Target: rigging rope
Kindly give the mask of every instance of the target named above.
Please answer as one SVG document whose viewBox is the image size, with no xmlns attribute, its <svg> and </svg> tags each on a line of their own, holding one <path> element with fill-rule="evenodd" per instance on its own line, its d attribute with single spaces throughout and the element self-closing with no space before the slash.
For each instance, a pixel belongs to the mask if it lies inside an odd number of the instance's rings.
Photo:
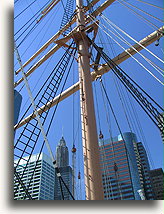
<svg viewBox="0 0 164 214">
<path fill-rule="evenodd" d="M 164 61 L 162 60 L 152 52 L 136 40 L 131 36 L 116 25 L 110 20 L 102 14 L 101 13 L 102 18 L 107 21 L 105 22 L 114 26 L 114 27 L 123 33 L 129 38 L 133 41 L 135 42 L 144 49 L 152 55 L 157 59 L 163 63 L 164 63 Z M 161 33 L 162 35 L 162 32 Z"/>
<path fill-rule="evenodd" d="M 106 194 L 107 194 L 105 198 L 108 200 L 111 196 L 113 200 L 113 190 L 111 182 L 110 177 L 107 176 L 108 167 L 106 165 L 104 161 L 108 161 L 107 160 L 106 154 L 104 149 L 105 147 L 104 143 L 104 139 L 103 135 L 101 131 L 100 120 L 99 116 L 99 112 L 98 111 L 98 116 L 100 131 L 99 137 L 101 144 L 100 150 L 102 153 L 103 162 L 102 162 L 104 170 L 105 168 L 105 173 L 103 173 L 103 178 L 105 182 L 105 190 Z M 112 151 L 114 163 L 115 163 L 115 154 L 113 144 L 112 132 L 111 127 L 109 116 L 109 111 L 108 113 L 107 108 L 105 102 L 104 95 L 101 88 L 101 90 L 102 96 L 105 110 L 106 114 L 107 123 L 108 125 L 108 129 L 110 136 L 110 137 L 112 141 Z M 117 183 L 118 190 L 119 190 L 120 197 L 122 200 L 122 195 L 121 188 L 119 180 L 119 176 L 117 171 L 115 171 L 115 175 Z M 99 55 L 98 53 L 96 57 L 95 64 L 100 64 L 99 63 L 99 59 L 98 61 Z M 95 86 L 95 92 L 96 102 L 98 105 L 97 99 L 97 95 L 96 88 Z M 100 42 L 101 40 L 103 38 L 100 38 Z M 96 71 L 96 65 L 95 66 L 94 65 Z M 108 173 L 109 176 L 111 174 L 109 173 Z M 111 195 L 108 193 L 111 192 Z M 98 107 L 97 108 L 98 110 Z"/>
<path fill-rule="evenodd" d="M 131 11 L 136 15 L 138 16 L 148 24 L 152 26 L 153 29 L 159 29 L 157 28 L 159 27 L 154 24 L 149 20 L 145 18 L 141 15 L 126 5 L 121 1 L 118 0 L 119 3 L 123 5 L 123 6 L 127 8 Z"/>
<path fill-rule="evenodd" d="M 140 0 L 135 0 L 141 2 L 150 6 L 152 6 L 162 10 L 164 10 L 164 8 L 159 7 L 159 6 L 153 4 Z"/>
<path fill-rule="evenodd" d="M 75 139 L 75 97 L 74 88 L 73 90 L 73 95 L 72 100 L 73 98 L 72 107 L 73 120 L 72 129 L 73 129 L 72 132 L 73 130 L 72 137 L 72 179 L 73 183 L 72 187 L 73 191 L 73 195 L 75 198 L 76 186 L 76 154 Z M 74 77 L 74 69 L 73 67 L 72 83 L 73 86 L 75 84 Z"/>
<path fill-rule="evenodd" d="M 108 199 L 106 200 L 111 199 L 111 196 L 112 195 L 113 198 L 113 189 L 111 184 L 110 177 L 108 177 L 109 173 L 108 167 L 106 165 L 107 158 L 106 156 L 105 149 L 104 138 L 101 132 L 100 133 L 99 137 L 100 149 L 100 155 L 102 152 L 102 159 L 103 169 L 105 169 L 102 173 L 102 183 L 104 179 L 105 181 L 105 186 L 104 190 L 105 189 L 104 193 L 106 192 L 107 196 L 106 198 Z M 108 171 L 108 175 L 107 173 Z M 109 194 L 111 193 L 111 195 Z"/>
<path fill-rule="evenodd" d="M 18 2 L 20 0 L 15 0 L 14 3 L 14 4 Z"/>
<path fill-rule="evenodd" d="M 135 169 L 133 161 L 131 160 L 131 156 L 126 146 L 126 142 L 124 138 L 123 134 L 120 127 L 115 114 L 112 106 L 108 96 L 106 90 L 102 81 L 101 76 L 100 78 L 100 82 L 105 95 L 111 110 L 116 123 L 119 131 L 123 140 L 125 144 L 125 148 L 127 156 L 127 160 L 128 158 L 131 162 L 131 166 L 133 167 L 134 171 L 134 172 L 136 175 L 137 177 L 138 175 L 138 174 Z M 132 183 L 132 179 L 130 171 L 129 170 L 130 179 L 131 177 L 131 181 Z M 130 166 L 128 161 L 128 166 L 130 170 Z M 133 190 L 133 186 L 131 182 L 131 187 Z M 140 164 L 142 165 L 141 161 Z M 135 143 L 134 140 L 133 143 Z M 143 174 L 142 175 L 143 177 Z M 134 190 L 133 191 L 134 193 Z M 135 195 L 134 196 L 135 198 Z"/>
<path fill-rule="evenodd" d="M 105 104 L 105 99 L 103 91 L 103 88 L 101 84 L 99 85 L 101 86 L 100 90 L 101 89 L 102 96 L 104 105 L 104 107 L 106 114 L 106 120 L 107 120 L 109 135 L 110 133 L 111 144 L 113 159 L 114 166 L 113 167 L 115 166 L 116 162 L 115 154 L 114 145 L 112 131 L 111 125 L 109 121 L 110 121 L 109 116 L 109 112 L 106 110 L 108 109 L 106 103 Z M 113 170 L 115 171 L 115 175 L 117 183 L 118 190 L 119 190 L 120 197 L 121 201 L 123 199 L 121 186 L 120 185 L 118 173 L 120 172 Z M 111 188 L 112 193 L 112 198 L 113 196 L 113 190 Z M 100 77 L 100 83 L 102 82 L 102 80 Z M 112 185 L 110 182 L 110 189 L 112 186 Z M 104 87 L 105 89 L 105 86 Z"/>
<path fill-rule="evenodd" d="M 146 59 L 146 62 L 150 64 L 163 78 L 163 73 L 164 71 L 150 60 L 142 54 L 128 42 L 127 41 L 127 40 L 123 38 L 124 37 L 120 35 L 117 31 L 117 30 L 114 29 L 114 31 L 116 31 L 119 36 L 118 36 L 113 32 L 106 27 L 102 24 L 105 28 L 117 37 L 124 43 L 126 44 L 142 57 L 145 61 Z M 137 42 L 137 44 L 138 44 L 146 50 L 147 49 L 149 53 L 150 53 L 158 59 L 163 63 L 164 63 L 164 61 L 162 60 L 146 48 L 135 40 L 135 42 Z M 146 68 L 149 73 L 162 84 L 163 84 L 151 71 Z M 143 67 L 143 64 L 139 62 L 142 67 Z M 110 28 L 114 28 L 109 24 L 111 23 L 107 23 L 112 27 Z M 121 45 L 120 46 L 125 50 Z M 123 40 L 121 39 L 122 37 L 123 39 Z M 145 66 L 144 67 L 145 69 Z"/>
<path fill-rule="evenodd" d="M 68 77 L 70 73 L 71 68 L 73 63 L 73 59 L 71 63 L 71 64 L 68 70 L 68 73 L 67 74 L 61 90 L 60 93 L 58 100 L 52 115 L 48 128 L 46 132 L 46 134 L 47 136 L 49 132 L 51 127 L 52 127 L 52 123 L 53 121 L 58 107 L 62 92 L 63 92 L 65 86 L 68 79 Z M 45 143 L 45 141 L 43 141 L 42 146 L 40 151 L 40 155 L 41 153 Z M 31 179 L 29 183 L 31 183 L 32 179 L 31 177 Z M 75 50 L 74 54 L 74 56 L 76 52 Z M 39 160 L 39 156 L 38 158 L 37 162 Z M 59 179 L 60 181 L 60 178 Z"/>
<path fill-rule="evenodd" d="M 141 63 L 131 54 L 122 46 L 121 47 L 120 43 L 116 40 L 107 32 L 99 25 L 101 24 L 97 24 L 95 21 L 95 24 L 99 26 L 99 28 L 103 30 L 106 34 L 107 35 L 117 43 L 127 54 L 131 57 L 141 66 L 147 71 L 148 71 L 148 73 L 152 76 L 162 85 L 164 85 L 164 83 L 159 80 L 152 72 Z M 107 30 L 111 31 L 108 29 L 107 29 Z M 106 28 L 105 25 L 104 27 Z M 113 31 L 112 33 L 114 34 Z"/>
<path fill-rule="evenodd" d="M 112 77 L 114 82 L 115 88 L 116 86 L 116 90 L 118 94 L 123 110 L 126 119 L 130 130 L 132 130 L 133 124 L 134 123 L 130 123 L 130 115 L 127 114 L 129 114 L 129 110 L 127 106 L 126 107 L 127 101 L 126 103 L 125 99 L 123 88 L 119 88 L 121 87 L 120 83 L 121 84 L 112 72 Z M 116 55 L 113 45 L 111 44 L 110 43 L 109 39 L 110 39 L 107 35 L 106 38 L 108 41 L 110 45 L 113 55 L 114 58 Z M 107 47 L 106 49 L 108 50 Z"/>
<path fill-rule="evenodd" d="M 35 18 L 37 19 L 38 18 L 40 14 L 39 14 L 41 11 L 51 0 L 49 0 L 40 10 L 36 12 L 34 16 L 32 16 L 20 29 L 13 35 L 15 36 L 29 23 L 38 13 L 39 15 Z M 33 21 L 33 22 L 34 23 L 36 20 Z M 28 26 L 31 26 L 32 22 L 31 24 Z"/>
<path fill-rule="evenodd" d="M 137 9 L 147 15 L 163 23 L 163 20 L 160 19 L 152 15 L 137 7 L 128 2 L 125 2 L 125 0 L 122 0 L 122 1 L 131 6 Z"/>
<path fill-rule="evenodd" d="M 125 101 L 126 98 L 123 92 L 125 92 L 124 91 L 121 84 L 117 78 L 115 77 L 113 73 L 112 74 L 112 78 L 113 76 L 114 83 L 116 87 L 119 98 L 120 98 L 121 104 L 122 105 L 125 116 L 126 119 L 129 127 L 132 133 L 132 129 L 134 130 L 132 121 L 134 122 L 135 120 L 130 121 L 130 116 L 135 115 L 137 117 L 136 111 L 132 114 L 130 110 L 127 106 L 128 102 L 127 100 Z M 148 146 L 140 123 L 139 118 L 137 118 L 137 123 L 140 133 L 140 134 L 142 138 L 142 142 L 144 143 L 145 147 L 147 150 L 149 157 L 150 163 L 153 169 L 154 165 L 154 163 Z M 106 36 L 106 40 L 107 39 L 109 44 L 110 44 L 113 55 L 114 58 L 116 56 L 113 45 L 111 43 L 108 36 Z M 135 110 L 135 107 L 132 102 L 132 101 L 133 100 L 129 100 L 129 104 L 134 106 L 133 107 L 133 110 Z M 126 89 L 127 95 L 128 95 L 129 95 L 127 90 Z M 108 52 L 109 49 L 106 48 Z M 101 44 L 104 44 L 102 41 Z M 103 76 L 104 78 L 106 77 L 104 76 Z M 100 33 L 102 32 L 97 32 Z M 129 99 L 131 98 L 128 96 L 129 97 Z M 101 41 L 101 38 L 100 39 Z"/>
<path fill-rule="evenodd" d="M 50 147 L 48 140 L 43 127 L 39 116 L 37 112 L 36 105 L 33 98 L 28 82 L 24 72 L 20 56 L 18 50 L 16 46 L 16 41 L 15 43 L 15 50 L 17 58 L 17 59 L 19 62 L 21 69 L 24 81 L 25 81 L 26 86 L 30 99 L 32 105 L 34 110 L 34 115 L 35 113 L 36 117 L 37 120 L 42 134 L 48 150 L 50 156 L 52 160 L 53 163 L 55 160 L 53 156 L 53 154 Z"/>
<path fill-rule="evenodd" d="M 150 162 L 153 168 L 154 166 L 154 165 L 150 152 L 149 148 L 147 144 L 146 139 L 143 132 L 140 122 L 138 117 L 137 112 L 135 109 L 135 106 L 133 105 L 133 101 L 129 95 L 128 91 L 126 90 L 129 101 L 129 103 L 132 109 L 133 113 L 132 114 L 129 108 L 129 111 L 131 115 L 131 117 L 134 116 L 135 118 L 136 119 L 132 119 L 133 123 L 136 122 L 137 124 L 138 129 L 136 128 L 137 133 L 139 128 L 139 133 L 138 136 L 140 135 L 145 146 L 145 147 L 147 150 L 149 157 Z M 133 126 L 133 124 L 130 125 L 130 120 L 129 122 L 128 116 L 126 112 L 127 111 L 128 113 L 128 110 L 126 106 L 127 103 L 128 105 L 128 101 L 123 99 L 122 100 L 124 94 L 123 93 L 123 89 L 121 89 L 117 86 L 119 86 L 118 81 L 118 80 L 114 78 L 114 82 L 118 84 L 115 84 L 116 86 L 117 91 L 123 107 L 125 116 L 128 122 L 129 128 L 132 134 L 132 129 L 134 130 L 136 129 L 132 128 Z M 121 92 L 122 94 L 122 99 L 121 97 Z"/>
<path fill-rule="evenodd" d="M 30 4 L 22 11 L 15 17 L 14 16 L 14 20 L 17 18 L 24 12 L 33 4 L 37 1 L 35 0 Z"/>
<path fill-rule="evenodd" d="M 36 95 L 34 99 L 35 101 L 39 95 L 40 95 L 42 90 L 43 90 L 47 83 L 47 81 L 48 83 L 51 77 L 53 80 L 54 71 L 56 70 L 57 73 L 58 67 L 61 63 L 62 65 L 62 61 L 63 62 L 65 57 L 67 56 L 65 55 L 69 53 L 70 56 L 69 49 L 69 47 L 67 50 L 63 55 L 57 64 L 48 77 L 42 85 L 42 86 Z M 33 105 L 30 104 L 23 116 L 21 118 L 17 125 L 19 126 L 19 124 L 23 119 L 31 107 Z M 56 76 L 56 73 L 55 74 Z"/>
<path fill-rule="evenodd" d="M 97 96 L 96 85 L 94 81 L 94 91 L 96 103 L 97 109 L 96 107 L 97 111 L 98 118 L 99 130 L 99 134 L 100 152 L 102 153 L 102 157 L 103 161 L 102 160 L 103 167 L 105 170 L 106 171 L 102 173 L 102 179 L 104 179 L 105 183 L 105 191 L 107 195 L 107 201 L 110 197 L 110 194 L 108 194 L 108 189 L 109 191 L 111 190 L 112 192 L 112 188 L 110 180 L 109 179 L 109 183 L 107 177 L 107 171 L 108 171 L 105 163 L 106 159 L 106 156 L 104 148 L 105 148 L 104 145 L 104 139 L 103 135 L 101 131 L 102 131 L 101 127 L 99 111 L 98 102 Z M 110 188 L 109 189 L 109 185 L 107 184 L 110 184 Z"/>
<path fill-rule="evenodd" d="M 46 137 L 49 131 L 50 127 L 49 125 L 46 135 Z M 55 170 L 57 168 L 56 164 L 54 164 Z M 17 149 L 21 150 L 23 153 L 24 151 L 17 147 Z M 26 145 L 25 149 L 27 146 L 24 142 L 23 141 L 22 143 Z M 26 166 L 27 168 L 28 161 L 29 161 L 28 159 Z M 58 177 L 62 176 L 60 174 L 59 173 Z M 21 159 L 25 159 L 22 157 L 21 155 Z M 52 121 L 52 119 L 50 122 L 51 125 Z M 63 91 L 64 87 L 64 85 L 62 89 Z M 45 137 L 44 140 L 45 144 L 46 142 L 45 141 Z M 36 143 L 36 141 L 34 145 L 35 147 Z M 34 149 L 33 147 L 32 151 L 33 153 L 33 149 Z M 30 154 L 29 159 L 31 156 Z M 30 125 L 32 125 L 31 122 Z M 15 147 L 17 145 L 16 143 Z M 56 161 L 52 162 L 55 163 L 55 162 Z M 68 78 L 68 73 L 67 76 Z M 31 145 L 30 147 L 32 148 Z M 39 136 L 38 134 L 37 136 Z M 18 141 L 20 142 L 22 141 Z M 17 156 L 16 154 L 15 156 Z M 20 58 L 19 59 L 20 61 Z M 65 60 L 65 62 L 66 62 L 66 61 Z M 21 63 L 21 65 L 22 65 L 22 64 Z M 46 93 L 47 93 L 47 92 L 46 91 Z M 60 96 L 61 96 L 61 95 L 60 94 Z M 60 97 L 59 96 L 59 98 L 60 98 Z M 56 107 L 57 107 L 57 106 L 56 105 Z M 35 126 L 35 128 L 36 128 L 36 127 Z M 29 131 L 30 131 L 30 130 L 29 129 Z M 41 131 L 41 130 L 40 129 L 40 131 Z M 24 134 L 24 136 L 25 136 L 25 135 Z M 30 138 L 29 139 L 30 141 Z M 29 147 L 29 144 L 28 146 Z M 26 151 L 26 153 L 27 153 L 27 152 Z M 19 164 L 19 161 L 18 162 Z M 23 172 L 23 174 L 24 174 L 24 173 Z M 22 176 L 23 176 L 23 175 L 22 174 Z"/>
<path fill-rule="evenodd" d="M 75 13 L 73 13 L 74 1 L 75 0 L 67 0 L 66 5 L 65 7 L 63 1 L 64 0 L 61 0 L 62 5 L 64 10 L 64 14 L 62 20 L 60 28 L 61 29 L 68 23 L 69 23 L 72 18 L 73 17 Z M 72 30 L 72 26 L 70 23 L 70 25 L 63 33 L 63 35 L 70 33 Z"/>
<path fill-rule="evenodd" d="M 23 181 L 20 179 L 19 172 L 16 171 L 16 168 L 14 168 L 14 174 L 16 178 L 22 187 L 25 193 L 24 198 L 27 196 L 29 200 L 33 200 L 33 199 L 31 195 L 26 188 L 26 187 Z M 15 195 L 15 194 L 14 193 L 14 195 Z"/>
<path fill-rule="evenodd" d="M 21 56 L 22 58 L 27 51 L 37 38 L 37 37 L 41 35 L 40 32 L 43 31 L 44 28 L 47 24 L 47 29 L 46 27 L 45 32 L 42 37 L 42 38 L 38 44 L 36 48 L 36 51 L 38 49 L 46 34 L 47 32 L 48 34 L 48 29 L 49 29 L 51 24 L 54 20 L 56 16 L 59 9 L 60 8 L 58 8 L 55 14 L 51 14 L 51 17 L 49 19 L 43 26 L 38 33 L 34 38 L 26 49 L 22 54 Z M 18 62 L 13 66 L 15 67 L 16 66 Z M 49 20 L 50 22 L 48 25 Z M 43 53 L 45 50 L 42 52 Z M 51 19 L 52 17 L 52 21 Z"/>
<path fill-rule="evenodd" d="M 41 22 L 39 22 L 37 21 L 25 36 L 17 46 L 18 47 L 22 44 L 33 31 L 38 27 Z M 37 15 L 36 19 L 41 15 L 39 14 L 38 13 L 46 6 L 44 5 L 31 19 L 18 31 L 17 32 L 17 33 L 13 35 L 15 36 L 22 28 L 23 30 L 23 28 L 27 23 L 28 25 L 28 22 L 29 22 L 38 14 L 38 17 Z M 29 24 L 27 28 L 17 37 L 15 41 L 16 41 L 27 31 L 29 27 L 32 27 L 30 26 L 34 23 L 35 19 L 33 22 Z"/>
<path fill-rule="evenodd" d="M 163 135 L 163 122 L 161 117 L 161 113 L 143 96 L 141 92 L 139 92 L 137 88 L 133 86 L 133 83 L 143 92 L 147 95 L 147 93 L 133 80 L 113 61 L 94 43 L 88 38 L 89 40 L 97 51 L 100 53 L 101 53 L 102 58 L 105 60 L 108 65 L 113 71 L 123 84 L 128 90 L 136 100 L 143 109 L 148 115 L 150 118 L 159 129 L 161 131 L 162 137 Z M 160 106 L 154 101 L 154 102 L 162 111 L 163 113 L 163 108 Z M 152 102 L 154 100 L 148 95 Z M 131 81 L 133 82 L 131 83 L 130 81 Z"/>
<path fill-rule="evenodd" d="M 119 176 L 117 171 L 115 171 L 115 174 L 118 182 L 117 185 L 118 185 L 118 189 L 119 189 L 120 195 L 122 196 L 122 193 L 121 193 L 121 187 L 119 182 Z M 107 118 L 107 123 L 108 123 L 108 125 L 110 127 L 110 125 L 109 125 L 109 121 L 108 121 L 109 119 L 108 119 L 108 115 L 106 117 Z M 111 188 L 113 187 L 111 186 L 110 189 L 112 193 L 114 192 L 112 190 Z M 109 133 L 110 133 L 110 128 L 109 128 Z M 103 93 L 102 93 L 102 97 L 103 97 Z M 105 106 L 105 103 L 104 103 L 104 106 Z M 113 197 L 113 194 L 112 194 L 112 197 Z M 106 106 L 105 109 L 106 109 Z M 104 156 L 104 154 L 103 155 Z M 105 166 L 104 167 L 105 168 Z M 104 100 L 104 99 L 103 100 Z M 106 111 L 107 112 L 107 111 Z M 107 114 L 107 113 L 106 113 Z M 105 179 L 106 180 L 106 179 Z M 109 187 L 108 188 L 109 188 Z"/>
<path fill-rule="evenodd" d="M 131 97 L 130 98 L 128 91 L 127 93 L 129 100 L 129 102 L 131 105 L 134 117 L 135 117 L 135 120 L 133 120 L 137 122 L 137 127 L 138 125 L 140 136 L 141 134 L 142 142 L 144 143 L 146 150 L 147 151 L 151 166 L 153 167 L 151 168 L 155 168 L 155 166 L 152 158 L 151 155 L 146 139 L 141 125 L 136 109 Z"/>
</svg>

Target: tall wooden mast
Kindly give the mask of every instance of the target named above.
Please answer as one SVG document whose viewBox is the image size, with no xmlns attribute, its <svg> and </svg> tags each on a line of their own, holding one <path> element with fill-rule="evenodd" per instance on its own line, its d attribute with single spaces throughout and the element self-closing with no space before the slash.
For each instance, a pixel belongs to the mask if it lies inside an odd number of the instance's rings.
<svg viewBox="0 0 164 214">
<path fill-rule="evenodd" d="M 103 200 L 103 191 L 101 174 L 100 167 L 99 162 L 100 164 L 99 157 L 99 150 L 97 132 L 95 116 L 93 96 L 92 87 L 92 83 L 90 71 L 90 65 L 89 44 L 84 31 L 85 26 L 83 0 L 76 0 L 77 14 L 77 20 L 76 20 L 78 28 L 74 38 L 77 44 L 78 50 L 78 68 L 79 72 L 80 90 L 80 101 L 81 109 L 82 131 L 83 150 L 84 158 L 84 171 L 86 190 L 86 200 Z"/>
</svg>

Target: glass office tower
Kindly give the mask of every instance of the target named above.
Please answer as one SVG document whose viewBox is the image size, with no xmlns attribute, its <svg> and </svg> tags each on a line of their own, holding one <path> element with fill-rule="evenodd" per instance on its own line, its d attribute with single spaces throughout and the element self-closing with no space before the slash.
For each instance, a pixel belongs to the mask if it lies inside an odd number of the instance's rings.
<svg viewBox="0 0 164 214">
<path fill-rule="evenodd" d="M 66 143 L 64 137 L 62 137 L 58 144 L 56 148 L 56 158 L 57 166 L 60 167 L 65 167 L 69 165 L 69 159 L 68 146 L 67 148 Z"/>
<path fill-rule="evenodd" d="M 14 125 L 16 125 L 18 121 L 19 114 L 22 101 L 22 97 L 20 93 L 15 90 L 14 91 Z"/>
<path fill-rule="evenodd" d="M 41 154 L 37 163 L 37 165 L 36 170 L 35 168 L 36 162 L 39 154 L 33 155 L 31 157 L 29 162 L 27 166 L 27 169 L 24 174 L 22 180 L 25 186 L 27 187 L 29 186 L 29 192 L 33 199 L 36 200 L 54 200 L 54 195 L 55 175 L 54 168 L 51 160 L 46 154 L 42 153 Z M 14 188 L 14 192 L 15 192 L 14 196 L 14 200 L 28 200 L 26 199 L 28 198 L 24 199 L 24 197 L 25 193 L 22 186 L 19 184 L 17 178 L 15 181 Z M 19 167 L 17 167 L 17 172 L 20 176 L 23 172 L 24 167 L 27 162 L 22 159 L 20 162 Z M 34 175 L 32 179 L 31 179 L 33 172 L 35 170 Z M 17 163 L 18 160 L 15 160 L 14 163 Z M 16 192 L 17 186 L 19 186 L 18 190 Z M 24 159 L 28 159 L 28 157 L 24 157 Z M 29 184 L 29 182 L 30 183 L 30 187 Z"/>
<path fill-rule="evenodd" d="M 150 173 L 150 168 L 147 156 L 145 149 L 142 144 L 143 143 L 139 142 L 135 145 L 137 146 L 137 151 L 139 156 L 138 160 L 139 158 L 138 171 L 140 172 L 139 176 L 140 174 L 140 180 L 142 181 L 141 183 L 143 184 L 142 187 L 144 191 L 146 201 L 147 200 L 154 200 L 155 198 L 152 182 L 151 176 Z"/>
<path fill-rule="evenodd" d="M 73 180 L 72 173 L 72 169 L 69 165 L 69 155 L 68 148 L 66 145 L 66 143 L 64 137 L 62 137 L 58 144 L 58 145 L 56 148 L 56 157 L 57 165 L 59 168 L 59 170 L 63 179 L 65 183 L 69 189 L 72 194 L 72 178 Z M 59 179 L 58 181 L 56 174 L 55 176 L 55 200 L 63 200 L 61 192 L 61 187 L 62 187 L 64 198 L 64 200 L 72 200 L 72 199 L 68 191 L 64 185 L 60 186 Z"/>
<path fill-rule="evenodd" d="M 155 199 L 158 200 L 164 200 L 164 176 L 163 169 L 161 168 L 157 168 L 159 169 L 150 170 L 150 174 L 152 179 L 153 187 L 155 195 Z"/>
<path fill-rule="evenodd" d="M 68 191 L 64 185 L 65 184 L 61 183 L 63 194 L 64 199 L 62 197 L 60 184 L 58 179 L 56 175 L 55 176 L 55 198 L 53 199 L 57 200 L 72 200 L 72 198 Z M 60 167 L 59 169 L 61 174 L 64 181 L 71 193 L 72 193 L 72 168 L 69 166 L 65 166 L 67 167 Z"/>
<path fill-rule="evenodd" d="M 100 140 L 100 162 L 101 166 L 102 176 L 104 191 L 104 199 L 107 200 L 142 200 L 140 199 L 150 200 L 154 199 L 153 196 L 152 188 L 149 177 L 146 171 L 150 171 L 146 153 L 141 143 L 138 143 L 135 134 L 130 132 L 125 132 L 122 137 L 121 135 L 112 139 L 104 140 Z"/>
<path fill-rule="evenodd" d="M 43 153 L 42 152 L 38 160 L 38 158 L 39 154 L 33 155 L 31 157 L 26 170 L 21 179 L 28 190 L 30 194 L 34 200 L 63 200 L 62 195 L 63 191 L 64 199 L 65 200 L 72 200 L 71 196 L 66 188 L 62 182 L 61 186 L 62 185 L 62 193 L 58 177 L 57 178 L 56 174 L 52 161 L 49 156 Z M 64 182 L 70 191 L 71 193 L 72 191 L 72 169 L 69 165 L 68 167 L 69 161 L 68 154 L 68 149 L 65 142 L 64 138 L 62 137 L 56 149 L 56 156 L 59 170 L 64 181 Z M 15 179 L 14 188 L 14 199 L 17 200 L 25 200 L 29 199 L 23 196 L 25 196 L 25 192 L 22 186 L 18 181 L 19 180 Z M 25 166 L 27 162 L 26 160 L 30 157 L 23 157 L 23 158 L 20 162 L 18 167 L 17 168 L 17 172 L 19 176 L 21 176 L 24 170 L 24 166 Z M 18 160 L 15 160 L 14 163 L 18 163 Z M 32 176 L 32 175 L 34 171 L 34 176 Z"/>
</svg>

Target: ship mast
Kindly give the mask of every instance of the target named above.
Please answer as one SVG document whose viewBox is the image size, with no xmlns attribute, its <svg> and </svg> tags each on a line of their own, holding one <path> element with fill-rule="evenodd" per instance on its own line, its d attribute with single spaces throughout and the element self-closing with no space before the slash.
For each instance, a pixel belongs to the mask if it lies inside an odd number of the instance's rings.
<svg viewBox="0 0 164 214">
<path fill-rule="evenodd" d="M 90 71 L 90 65 L 89 44 L 84 30 L 85 26 L 84 13 L 83 0 L 76 0 L 77 18 L 76 20 L 77 24 L 77 32 L 74 36 L 75 42 L 77 43 L 78 53 L 78 69 L 79 73 L 80 91 L 80 104 L 81 110 L 82 132 L 83 151 L 84 157 L 84 171 L 86 190 L 86 200 L 103 200 L 103 191 L 101 173 L 99 163 L 100 163 L 99 158 L 99 150 L 97 132 L 94 105 L 92 87 L 92 83 Z"/>
</svg>

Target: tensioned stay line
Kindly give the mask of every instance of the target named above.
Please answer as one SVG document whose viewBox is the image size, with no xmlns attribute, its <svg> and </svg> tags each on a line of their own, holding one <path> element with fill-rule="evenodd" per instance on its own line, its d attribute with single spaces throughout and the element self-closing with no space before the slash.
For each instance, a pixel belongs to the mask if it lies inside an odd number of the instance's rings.
<svg viewBox="0 0 164 214">
<path fill-rule="evenodd" d="M 35 0 L 30 4 L 22 11 L 15 17 L 13 18 L 16 19 L 17 18 L 24 12 L 33 4 L 37 1 Z"/>
<path fill-rule="evenodd" d="M 135 0 L 141 2 L 150 6 L 152 6 L 162 10 L 164 10 L 164 8 L 159 7 L 159 6 L 153 4 L 140 0 Z"/>
<path fill-rule="evenodd" d="M 127 41 L 124 37 L 120 35 L 120 32 L 119 34 L 115 28 L 114 30 L 114 28 L 109 22 L 108 25 L 119 35 L 117 35 L 112 31 L 110 30 L 101 23 L 105 28 L 113 34 L 124 43 L 126 44 L 135 51 L 145 60 L 146 60 L 146 62 L 150 64 L 163 78 L 163 73 L 164 71 L 150 60 L 142 54 Z M 146 47 L 145 49 L 143 45 L 136 41 L 136 43 L 142 47 L 142 48 L 146 50 L 147 49 Z M 148 50 L 148 52 L 151 52 L 153 56 L 155 56 L 158 60 L 158 57 L 152 53 L 152 52 Z M 161 61 L 160 57 L 159 60 Z M 163 60 L 162 62 L 164 63 Z M 152 73 L 151 71 L 150 73 Z"/>
<path fill-rule="evenodd" d="M 164 85 L 164 83 L 159 80 L 153 73 L 140 62 L 131 54 L 127 51 L 129 50 L 127 50 L 122 46 L 121 45 L 117 40 L 116 40 L 107 32 L 100 26 L 101 25 L 95 22 L 96 25 L 100 27 L 100 29 L 102 29 L 105 33 L 107 35 L 115 41 L 127 54 L 131 57 L 139 64 L 147 71 L 149 72 L 147 73 L 150 73 L 160 84 Z M 90 15 L 91 19 L 95 20 L 91 17 Z M 104 26 L 103 23 L 102 25 Z"/>
<path fill-rule="evenodd" d="M 129 38 L 135 42 L 144 49 L 156 58 L 163 63 L 164 63 L 164 61 L 162 60 L 152 52 L 140 43 L 131 36 L 116 25 L 110 20 L 102 14 L 101 15 L 106 21 L 108 23 L 112 25 L 127 36 Z"/>
<path fill-rule="evenodd" d="M 49 0 L 40 10 L 35 13 L 35 15 L 33 15 L 21 28 L 13 35 L 16 36 L 29 22 L 34 18 L 35 18 L 36 15 L 39 14 L 38 16 L 36 17 L 38 18 L 40 14 L 38 13 L 42 12 L 40 11 L 52 0 Z M 35 19 L 34 21 L 25 29 L 27 30 L 32 23 L 36 21 Z"/>
<path fill-rule="evenodd" d="M 145 18 L 145 17 L 141 15 L 131 8 L 125 4 L 123 4 L 127 2 L 122 3 L 124 2 L 118 0 L 119 3 L 123 5 L 123 6 L 127 8 L 131 11 L 133 11 L 131 12 L 135 14 L 135 15 L 140 17 L 141 19 L 142 20 L 143 20 L 148 23 L 149 23 L 149 25 L 153 26 L 154 29 L 158 29 L 158 26 L 154 24 L 149 20 Z"/>
<path fill-rule="evenodd" d="M 163 23 L 164 22 L 160 19 L 156 17 L 151 14 L 150 14 L 145 11 L 141 9 L 126 1 L 126 3 L 125 0 L 122 0 L 122 1 L 131 6 L 132 7 L 133 7 L 138 10 L 151 17 Z"/>
<path fill-rule="evenodd" d="M 41 121 L 39 117 L 39 115 L 37 111 L 35 102 L 32 95 L 28 82 L 27 77 L 26 77 L 24 72 L 23 67 L 19 53 L 15 43 L 15 50 L 17 57 L 17 61 L 18 59 L 21 69 L 23 78 L 28 92 L 30 99 L 32 105 L 34 110 L 34 114 L 36 115 L 36 118 L 38 122 L 40 128 L 44 139 L 49 153 L 53 163 L 55 160 L 49 144 L 48 140 L 43 127 Z"/>
</svg>

